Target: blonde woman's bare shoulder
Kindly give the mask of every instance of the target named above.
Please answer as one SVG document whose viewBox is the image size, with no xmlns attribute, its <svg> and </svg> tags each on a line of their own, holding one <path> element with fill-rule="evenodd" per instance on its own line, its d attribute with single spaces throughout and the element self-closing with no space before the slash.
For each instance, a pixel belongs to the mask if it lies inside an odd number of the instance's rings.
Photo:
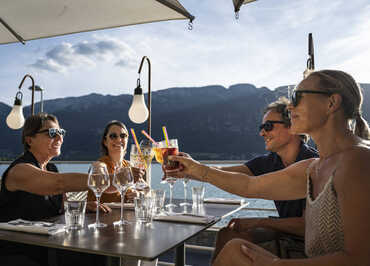
<svg viewBox="0 0 370 266">
<path fill-rule="evenodd" d="M 353 148 L 343 152 L 341 158 L 339 159 L 340 161 L 338 164 L 338 169 L 339 169 L 343 170 L 346 174 L 350 174 L 350 173 L 358 175 L 366 174 L 370 172 L 370 146 L 363 144 L 365 143 L 359 143 L 361 144 L 357 145 Z"/>
</svg>

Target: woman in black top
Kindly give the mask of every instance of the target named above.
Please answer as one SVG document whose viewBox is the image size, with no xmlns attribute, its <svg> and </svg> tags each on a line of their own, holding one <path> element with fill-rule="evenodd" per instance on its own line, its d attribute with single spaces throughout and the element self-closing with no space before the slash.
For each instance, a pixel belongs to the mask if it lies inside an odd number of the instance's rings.
<svg viewBox="0 0 370 266">
<path fill-rule="evenodd" d="M 0 222 L 5 222 L 20 218 L 28 220 L 39 220 L 58 215 L 62 212 L 62 196 L 64 192 L 87 190 L 87 174 L 73 173 L 58 173 L 56 166 L 48 161 L 60 154 L 61 147 L 63 143 L 63 138 L 66 131 L 60 128 L 59 123 L 56 117 L 49 114 L 42 113 L 36 115 L 30 116 L 25 123 L 22 134 L 22 142 L 24 146 L 24 153 L 12 163 L 4 173 L 1 180 L 0 201 Z M 45 248 L 20 244 L 4 241 L 0 241 L 0 257 L 1 265 L 40 265 L 49 265 L 48 253 L 51 251 Z M 63 251 L 63 262 L 68 263 L 68 257 Z M 77 253 L 71 253 L 73 258 Z M 83 255 L 85 263 L 87 258 Z"/>
</svg>

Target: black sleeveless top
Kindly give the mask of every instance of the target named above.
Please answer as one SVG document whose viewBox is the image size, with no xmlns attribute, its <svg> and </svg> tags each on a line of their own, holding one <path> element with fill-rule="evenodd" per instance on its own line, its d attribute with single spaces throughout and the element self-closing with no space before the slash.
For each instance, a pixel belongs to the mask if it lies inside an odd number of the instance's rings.
<svg viewBox="0 0 370 266">
<path fill-rule="evenodd" d="M 37 195 L 35 194 L 23 191 L 16 191 L 12 192 L 7 190 L 5 183 L 9 170 L 16 165 L 22 163 L 28 163 L 40 168 L 41 168 L 38 162 L 31 152 L 27 151 L 13 162 L 5 171 L 2 177 L 0 195 L 0 222 L 5 222 L 20 218 L 27 220 L 41 220 L 46 218 L 55 216 L 61 213 L 62 201 L 62 195 L 48 196 Z M 23 255 L 28 257 L 42 265 L 48 265 L 48 253 L 47 248 L 5 241 L 0 241 L 0 262 L 2 256 L 17 255 Z M 47 170 L 53 172 L 59 172 L 53 163 L 48 163 L 46 167 Z"/>
<path fill-rule="evenodd" d="M 38 220 L 55 216 L 61 213 L 62 201 L 62 195 L 48 196 L 38 195 L 23 191 L 16 191 L 12 192 L 7 190 L 5 183 L 9 170 L 16 165 L 22 163 L 28 163 L 40 168 L 40 166 L 38 162 L 31 152 L 27 151 L 13 162 L 4 173 L 1 180 L 0 201 L 0 222 L 5 222 L 20 218 L 27 220 Z M 46 167 L 47 171 L 58 172 L 56 166 L 49 162 Z"/>
</svg>

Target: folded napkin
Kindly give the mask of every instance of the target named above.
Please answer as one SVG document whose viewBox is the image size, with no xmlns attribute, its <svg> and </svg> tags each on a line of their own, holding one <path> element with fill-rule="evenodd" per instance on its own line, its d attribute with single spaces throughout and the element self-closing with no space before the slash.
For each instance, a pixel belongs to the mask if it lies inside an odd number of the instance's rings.
<svg viewBox="0 0 370 266">
<path fill-rule="evenodd" d="M 103 203 L 106 205 L 111 208 L 121 208 L 121 203 L 119 202 L 111 202 L 109 203 Z M 134 209 L 134 203 L 124 203 L 123 208 L 126 209 Z"/>
<path fill-rule="evenodd" d="M 3 230 L 8 230 L 26 232 L 40 234 L 52 235 L 56 234 L 60 232 L 64 232 L 65 228 L 64 224 L 56 224 L 47 222 L 39 221 L 29 221 L 21 219 L 16 219 L 18 220 L 13 220 L 6 223 L 0 223 L 0 229 Z"/>
<path fill-rule="evenodd" d="M 241 199 L 235 199 L 219 198 L 205 198 L 204 201 L 206 203 L 210 203 L 227 204 L 241 204 Z"/>
<path fill-rule="evenodd" d="M 178 222 L 188 223 L 201 224 L 207 224 L 215 220 L 218 217 L 212 216 L 200 216 L 191 214 L 179 213 L 176 213 L 172 214 L 163 214 L 155 216 L 154 216 L 153 220 L 165 221 Z"/>
</svg>

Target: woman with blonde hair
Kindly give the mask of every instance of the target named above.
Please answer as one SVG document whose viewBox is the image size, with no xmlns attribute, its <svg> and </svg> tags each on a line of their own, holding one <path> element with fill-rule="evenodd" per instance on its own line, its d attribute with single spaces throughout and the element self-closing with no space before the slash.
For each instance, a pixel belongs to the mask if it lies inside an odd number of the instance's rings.
<svg viewBox="0 0 370 266">
<path fill-rule="evenodd" d="M 269 266 L 292 265 L 349 265 L 366 266 L 370 265 L 370 176 L 369 128 L 361 113 L 363 99 L 361 90 L 353 78 L 345 72 L 333 70 L 323 70 L 314 72 L 301 82 L 293 92 L 289 109 L 291 116 L 291 131 L 297 134 L 308 133 L 317 145 L 320 157 L 298 162 L 282 170 L 259 176 L 250 177 L 243 174 L 226 172 L 200 164 L 188 157 L 172 156 L 168 159 L 179 161 L 182 166 L 177 170 L 167 171 L 171 176 L 187 174 L 194 179 L 208 182 L 232 193 L 245 197 L 279 200 L 289 200 L 306 197 L 305 232 L 305 251 L 308 259 L 281 259 L 251 243 L 240 239 L 235 239 L 228 242 L 218 255 L 213 265 L 217 266 L 224 265 L 230 266 L 237 265 Z"/>
</svg>

